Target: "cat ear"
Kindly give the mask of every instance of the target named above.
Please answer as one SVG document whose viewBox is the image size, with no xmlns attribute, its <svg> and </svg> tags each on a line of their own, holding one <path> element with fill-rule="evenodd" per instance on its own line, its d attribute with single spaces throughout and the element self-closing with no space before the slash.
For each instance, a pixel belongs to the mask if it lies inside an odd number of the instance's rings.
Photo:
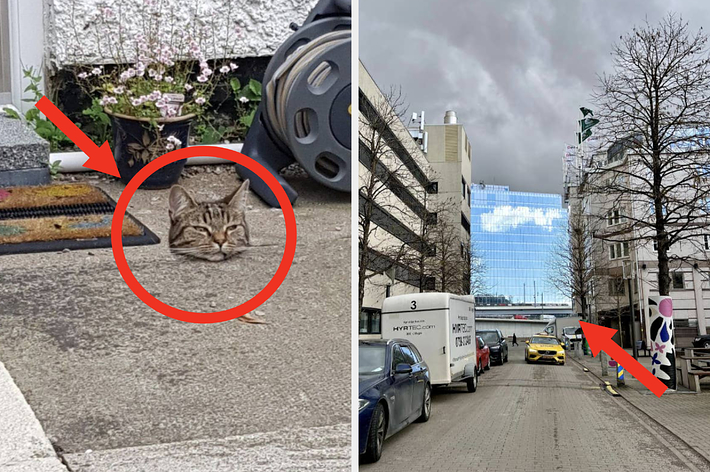
<svg viewBox="0 0 710 472">
<path fill-rule="evenodd" d="M 228 205 L 232 208 L 238 210 L 244 210 L 246 206 L 247 200 L 247 196 L 250 184 L 249 178 L 242 183 L 242 184 L 236 192 L 228 198 Z"/>
<path fill-rule="evenodd" d="M 188 192 L 183 187 L 176 185 L 171 188 L 169 199 L 169 214 L 172 221 L 180 214 L 189 209 L 196 207 L 196 204 Z"/>
</svg>

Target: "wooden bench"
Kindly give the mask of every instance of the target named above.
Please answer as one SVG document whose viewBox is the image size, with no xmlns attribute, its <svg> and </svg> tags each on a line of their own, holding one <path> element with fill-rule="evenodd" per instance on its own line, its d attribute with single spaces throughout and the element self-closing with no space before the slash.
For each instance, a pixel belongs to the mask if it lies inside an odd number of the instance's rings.
<svg viewBox="0 0 710 472">
<path fill-rule="evenodd" d="M 678 357 L 679 362 L 678 365 L 680 372 L 680 384 L 687 387 L 691 390 L 700 393 L 700 379 L 704 377 L 710 376 L 710 356 L 687 356 L 683 355 Z M 700 363 L 706 364 L 702 367 Z"/>
</svg>

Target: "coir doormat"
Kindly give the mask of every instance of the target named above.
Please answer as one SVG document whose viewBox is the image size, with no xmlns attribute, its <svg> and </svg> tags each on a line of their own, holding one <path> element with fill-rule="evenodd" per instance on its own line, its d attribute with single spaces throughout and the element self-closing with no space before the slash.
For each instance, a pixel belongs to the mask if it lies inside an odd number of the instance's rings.
<svg viewBox="0 0 710 472">
<path fill-rule="evenodd" d="M 72 183 L 42 186 L 0 188 L 0 255 L 11 254 L 98 248 L 110 247 L 111 223 L 116 202 L 98 188 L 82 183 Z M 122 238 L 124 246 L 156 244 L 161 241 L 154 233 L 127 213 L 123 223 Z"/>
</svg>

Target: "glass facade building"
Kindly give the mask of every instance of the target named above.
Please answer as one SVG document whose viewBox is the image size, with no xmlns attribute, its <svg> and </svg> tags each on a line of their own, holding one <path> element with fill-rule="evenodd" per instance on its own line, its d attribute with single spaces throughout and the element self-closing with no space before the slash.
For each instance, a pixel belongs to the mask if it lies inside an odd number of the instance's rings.
<svg viewBox="0 0 710 472">
<path fill-rule="evenodd" d="M 571 305 L 570 299 L 553 286 L 550 280 L 550 272 L 555 253 L 566 236 L 568 220 L 567 210 L 563 208 L 561 195 L 509 191 L 509 186 L 481 185 L 472 185 L 471 198 L 471 233 L 472 255 L 480 258 L 485 267 L 482 283 L 483 288 L 476 296 L 477 304 L 484 306 L 509 305 Z"/>
</svg>

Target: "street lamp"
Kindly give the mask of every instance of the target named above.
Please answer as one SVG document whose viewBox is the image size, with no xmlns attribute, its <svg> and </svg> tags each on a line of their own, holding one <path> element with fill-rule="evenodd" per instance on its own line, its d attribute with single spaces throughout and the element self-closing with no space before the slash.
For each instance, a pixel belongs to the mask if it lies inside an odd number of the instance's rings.
<svg viewBox="0 0 710 472">
<path fill-rule="evenodd" d="M 629 262 L 625 261 L 622 266 L 623 272 L 623 278 L 627 280 L 627 285 L 631 323 L 631 332 L 633 355 L 634 359 L 638 359 L 638 349 L 636 341 L 636 333 L 637 325 L 633 301 L 632 283 L 633 277 L 633 265 Z"/>
</svg>

